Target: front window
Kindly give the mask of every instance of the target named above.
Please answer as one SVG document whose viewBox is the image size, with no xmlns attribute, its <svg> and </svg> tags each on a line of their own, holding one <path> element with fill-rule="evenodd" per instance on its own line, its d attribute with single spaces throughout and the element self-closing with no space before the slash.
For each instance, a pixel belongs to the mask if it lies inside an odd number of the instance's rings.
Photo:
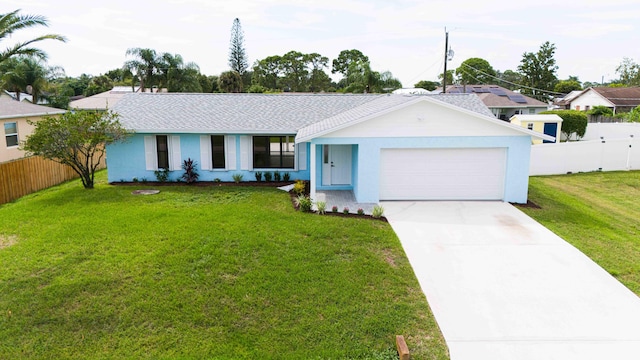
<svg viewBox="0 0 640 360">
<path fill-rule="evenodd" d="M 17 123 L 15 122 L 7 122 L 5 123 L 4 124 L 4 128 L 6 140 L 6 145 L 7 147 L 11 147 L 18 146 L 18 142 Z"/>
<path fill-rule="evenodd" d="M 166 135 L 156 135 L 156 139 L 157 159 L 158 169 L 169 169 L 169 159 L 168 144 L 168 140 Z"/>
<path fill-rule="evenodd" d="M 223 169 L 225 168 L 224 135 L 212 135 L 211 138 L 212 165 L 212 169 Z"/>
<path fill-rule="evenodd" d="M 294 150 L 294 136 L 253 136 L 253 168 L 294 168 L 294 161 L 295 157 Z"/>
</svg>

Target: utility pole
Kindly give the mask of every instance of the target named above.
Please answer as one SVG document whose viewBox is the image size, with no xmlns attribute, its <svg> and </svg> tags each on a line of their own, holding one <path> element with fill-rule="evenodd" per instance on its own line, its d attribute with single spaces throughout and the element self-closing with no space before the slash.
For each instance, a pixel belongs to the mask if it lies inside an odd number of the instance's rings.
<svg viewBox="0 0 640 360">
<path fill-rule="evenodd" d="M 443 83 L 443 93 L 446 93 L 446 84 L 447 68 L 448 48 L 448 33 L 445 26 L 445 43 L 444 60 L 444 64 Z"/>
</svg>

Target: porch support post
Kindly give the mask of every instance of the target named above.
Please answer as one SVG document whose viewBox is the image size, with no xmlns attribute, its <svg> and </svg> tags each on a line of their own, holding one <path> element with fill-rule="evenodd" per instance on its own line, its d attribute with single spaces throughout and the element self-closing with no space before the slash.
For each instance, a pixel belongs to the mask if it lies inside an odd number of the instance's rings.
<svg viewBox="0 0 640 360">
<path fill-rule="evenodd" d="M 309 153 L 310 159 L 310 198 L 315 201 L 316 197 L 316 172 L 317 168 L 316 161 L 316 144 L 310 141 L 310 149 Z"/>
</svg>

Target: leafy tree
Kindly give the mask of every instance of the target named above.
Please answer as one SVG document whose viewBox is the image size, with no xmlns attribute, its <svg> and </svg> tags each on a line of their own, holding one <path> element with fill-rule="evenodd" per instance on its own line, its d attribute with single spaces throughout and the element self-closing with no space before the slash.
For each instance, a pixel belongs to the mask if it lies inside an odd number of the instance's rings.
<svg viewBox="0 0 640 360">
<path fill-rule="evenodd" d="M 558 81 L 556 74 L 558 67 L 554 58 L 556 47 L 547 41 L 542 45 L 537 53 L 524 53 L 520 64 L 517 69 L 523 75 L 522 84 L 529 87 L 542 90 L 542 91 L 525 88 L 521 89 L 523 93 L 529 95 L 544 95 L 544 91 L 553 91 L 555 85 Z"/>
<path fill-rule="evenodd" d="M 126 52 L 126 56 L 133 56 L 134 58 L 126 61 L 123 67 L 123 70 L 131 71 L 134 75 L 134 79 L 132 80 L 132 86 L 134 85 L 133 81 L 136 77 L 139 82 L 142 93 L 147 88 L 151 88 L 158 83 L 157 76 L 158 78 L 159 70 L 162 67 L 163 61 L 162 57 L 157 54 L 155 50 L 139 48 L 129 48 Z"/>
<path fill-rule="evenodd" d="M 91 190 L 94 186 L 94 174 L 105 153 L 105 146 L 112 143 L 126 140 L 131 133 L 123 128 L 118 119 L 118 115 L 112 112 L 82 111 L 67 112 L 59 116 L 44 117 L 41 121 L 27 121 L 35 127 L 33 133 L 22 144 L 22 148 L 30 154 L 40 156 L 70 166 L 80 177 L 84 188 Z"/>
<path fill-rule="evenodd" d="M 199 82 L 203 93 L 213 93 L 218 91 L 218 77 L 216 76 L 208 76 L 201 74 L 199 74 L 198 79 Z"/>
<path fill-rule="evenodd" d="M 242 76 L 246 71 L 248 67 L 248 62 L 244 45 L 244 33 L 241 26 L 240 20 L 237 18 L 235 18 L 232 25 L 231 34 L 229 54 L 229 65 L 232 71 L 234 71 L 238 73 Z"/>
<path fill-rule="evenodd" d="M 278 89 L 278 84 L 282 71 L 281 63 L 283 57 L 276 55 L 257 61 L 254 65 L 253 69 L 252 84 L 260 85 L 269 89 Z"/>
<path fill-rule="evenodd" d="M 455 70 L 455 74 L 459 82 L 466 84 L 492 84 L 496 82 L 495 78 L 497 74 L 489 62 L 481 58 L 469 58 L 461 63 L 461 65 Z"/>
<path fill-rule="evenodd" d="M 629 113 L 625 114 L 625 120 L 631 122 L 640 122 L 640 106 L 638 106 L 630 111 Z"/>
<path fill-rule="evenodd" d="M 554 87 L 553 91 L 558 93 L 567 94 L 575 90 L 582 90 L 582 87 L 579 81 L 574 79 L 570 79 L 566 80 L 562 80 L 557 83 Z"/>
<path fill-rule="evenodd" d="M 309 80 L 309 84 L 308 89 L 312 92 L 317 92 L 325 90 L 329 88 L 331 84 L 331 80 L 324 70 L 324 69 L 328 67 L 328 58 L 317 53 L 306 54 L 306 62 L 310 67 Z"/>
<path fill-rule="evenodd" d="M 114 85 L 112 80 L 106 75 L 100 75 L 92 78 L 84 92 L 84 96 L 92 96 L 92 95 L 108 91 L 112 89 Z"/>
<path fill-rule="evenodd" d="M 616 73 L 620 74 L 620 78 L 618 82 L 627 86 L 640 86 L 640 65 L 636 63 L 633 59 L 627 58 L 625 57 L 621 63 L 616 69 Z"/>
<path fill-rule="evenodd" d="M 0 14 L 0 42 L 6 38 L 10 37 L 14 32 L 36 26 L 48 26 L 48 21 L 45 17 L 38 15 L 19 15 L 20 9 L 8 13 Z M 0 52 L 0 64 L 13 56 L 24 55 L 29 55 L 37 57 L 41 59 L 46 59 L 46 53 L 40 49 L 31 47 L 31 44 L 44 40 L 51 39 L 66 42 L 66 38 L 60 35 L 54 34 L 46 34 L 24 42 L 13 45 Z"/>
<path fill-rule="evenodd" d="M 303 92 L 307 90 L 306 84 L 309 73 L 307 69 L 307 56 L 297 51 L 291 51 L 282 56 L 280 64 L 281 71 L 283 75 L 283 79 L 282 80 L 288 89 L 295 92 Z"/>
<path fill-rule="evenodd" d="M 577 139 L 579 139 L 583 137 L 586 131 L 588 120 L 587 115 L 583 112 L 575 110 L 553 110 L 540 113 L 543 114 L 555 114 L 562 118 L 563 122 L 562 121 L 561 131 L 567 139 L 571 138 L 574 133 Z"/>
<path fill-rule="evenodd" d="M 390 71 L 385 71 L 380 73 L 379 80 L 379 87 L 376 92 L 387 93 L 397 89 L 402 88 L 402 84 L 399 79 L 395 78 Z"/>
<path fill-rule="evenodd" d="M 455 83 L 454 78 L 454 70 L 448 70 L 446 74 L 447 78 L 446 79 L 446 83 L 449 84 L 453 84 Z M 438 77 L 441 81 L 443 77 L 443 75 L 441 72 L 438 76 Z"/>
<path fill-rule="evenodd" d="M 238 93 L 242 92 L 243 87 L 241 78 L 239 73 L 232 71 L 227 71 L 220 74 L 218 78 L 218 87 L 221 92 L 228 93 Z"/>
<path fill-rule="evenodd" d="M 613 111 L 611 108 L 601 105 L 595 105 L 591 110 L 587 111 L 587 114 L 597 116 L 614 116 Z"/>
<path fill-rule="evenodd" d="M 369 63 L 369 58 L 359 51 L 359 50 L 354 49 L 350 50 L 344 50 L 339 53 L 338 58 L 334 59 L 332 63 L 332 74 L 341 73 L 345 81 L 343 82 L 347 87 L 349 84 L 349 79 L 353 77 L 352 71 L 356 70 L 360 72 L 364 65 Z"/>
<path fill-rule="evenodd" d="M 247 91 L 249 93 L 264 93 L 270 90 L 261 85 L 256 84 L 252 84 Z"/>
<path fill-rule="evenodd" d="M 522 84 L 523 79 L 523 75 L 511 70 L 507 70 L 503 72 L 497 71 L 497 77 L 501 80 L 499 85 L 510 90 L 515 90 L 520 88 L 520 84 Z"/>
<path fill-rule="evenodd" d="M 414 83 L 414 87 L 417 88 L 422 88 L 431 91 L 435 90 L 440 84 L 439 82 L 424 80 L 422 80 L 415 84 Z"/>
</svg>

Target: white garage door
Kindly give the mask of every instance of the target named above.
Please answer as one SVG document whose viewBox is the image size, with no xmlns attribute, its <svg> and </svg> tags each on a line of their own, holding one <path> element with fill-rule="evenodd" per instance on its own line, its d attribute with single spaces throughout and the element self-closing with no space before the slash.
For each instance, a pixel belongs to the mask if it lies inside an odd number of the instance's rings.
<svg viewBox="0 0 640 360">
<path fill-rule="evenodd" d="M 381 149 L 380 200 L 502 200 L 504 196 L 504 189 L 506 165 L 506 148 L 455 148 L 451 149 Z"/>
</svg>

